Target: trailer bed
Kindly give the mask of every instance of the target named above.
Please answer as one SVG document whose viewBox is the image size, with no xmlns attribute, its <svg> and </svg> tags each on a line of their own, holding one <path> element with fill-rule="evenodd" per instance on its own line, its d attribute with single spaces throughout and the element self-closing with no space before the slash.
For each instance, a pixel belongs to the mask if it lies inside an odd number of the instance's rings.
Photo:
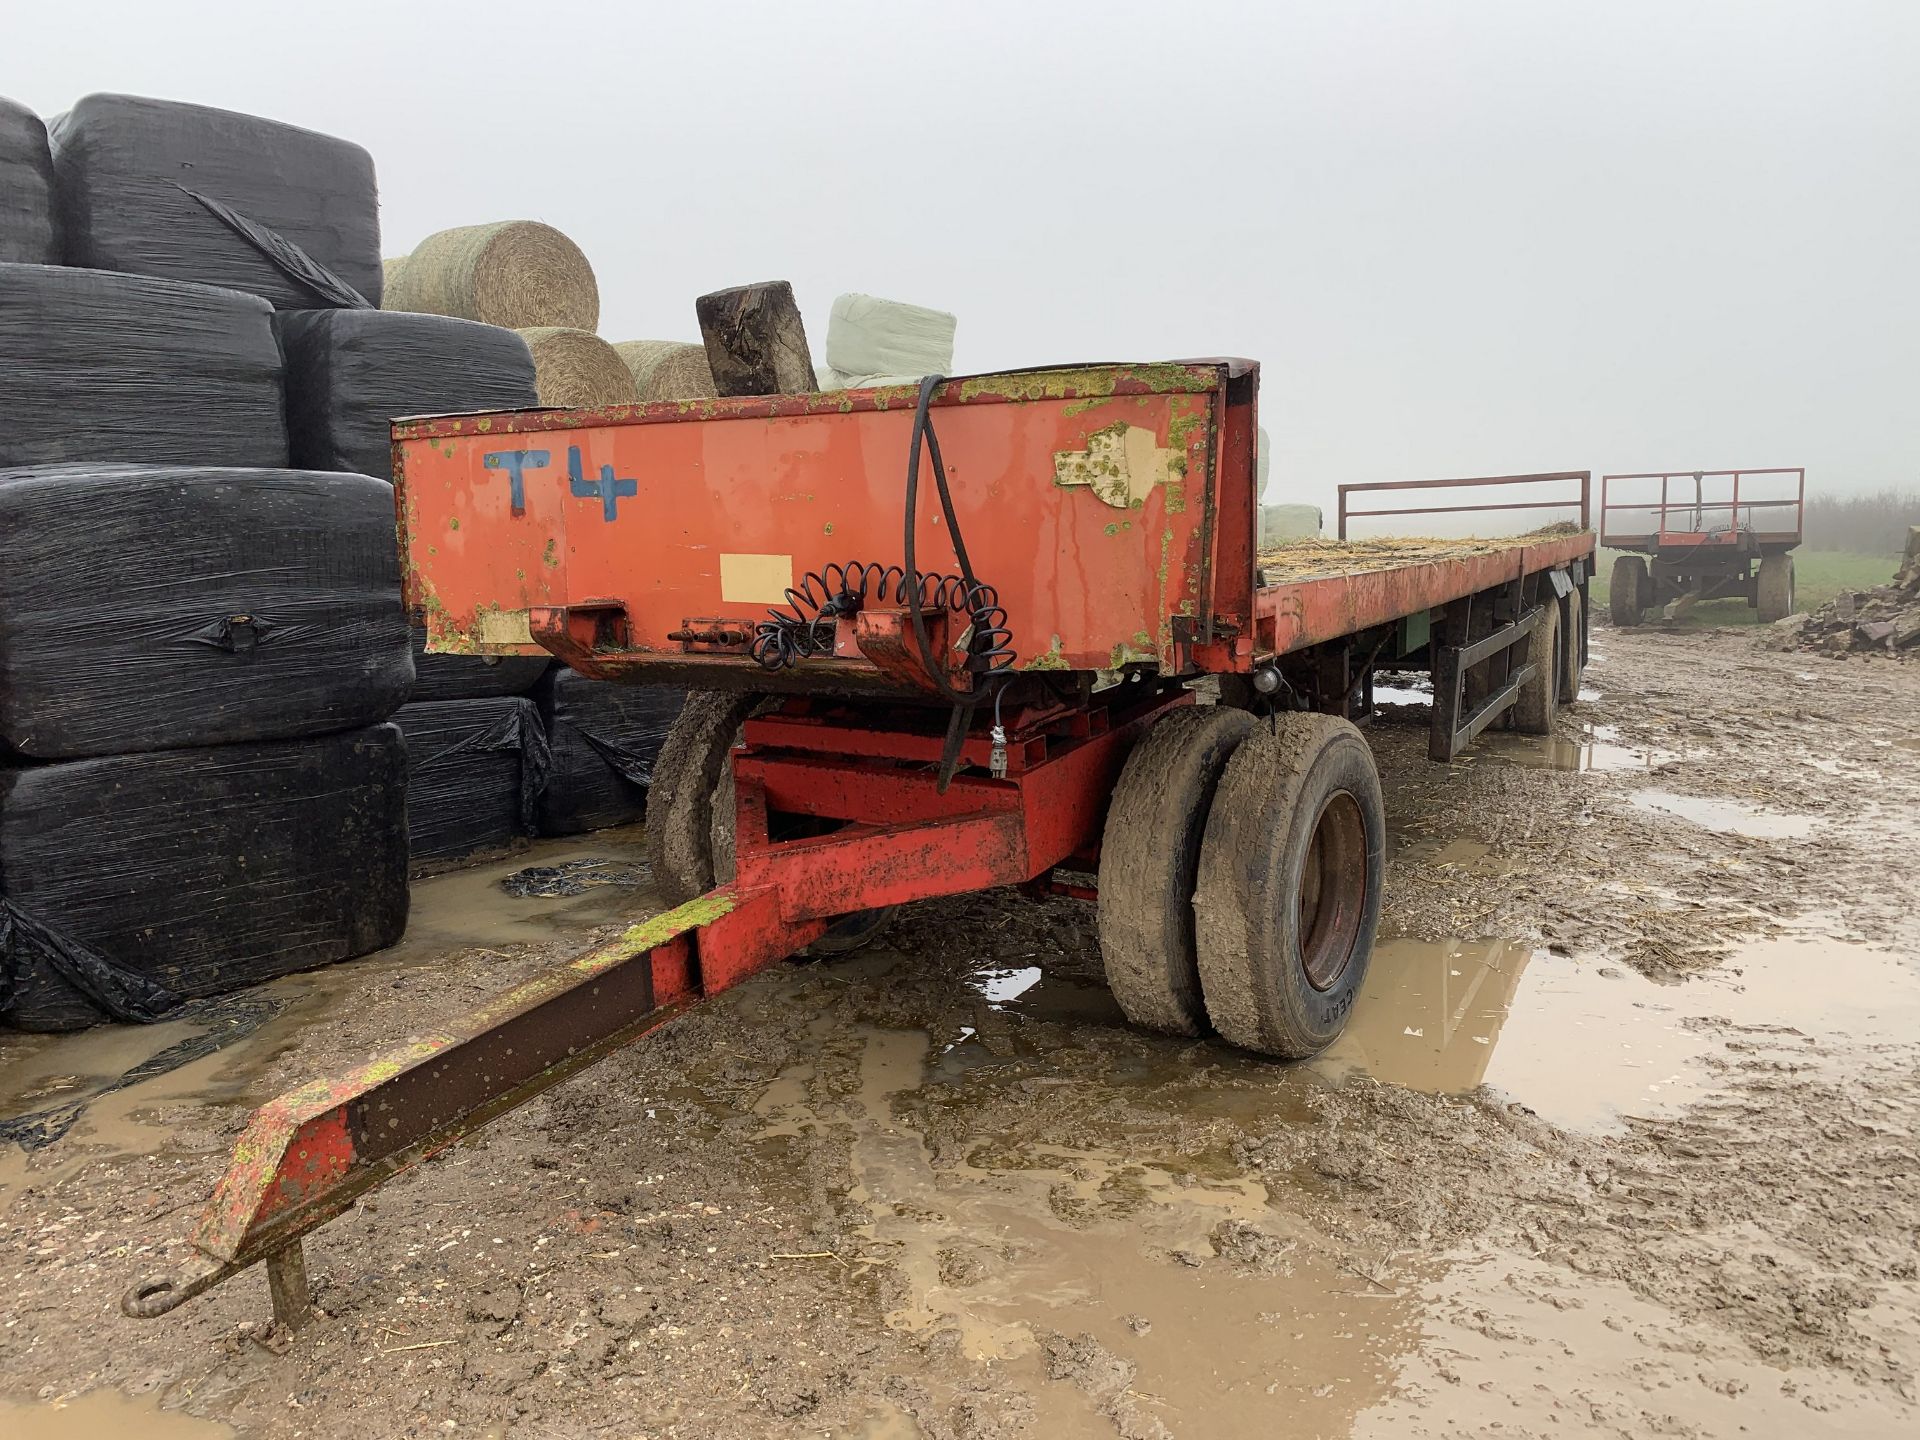
<svg viewBox="0 0 1920 1440">
<path fill-rule="evenodd" d="M 1257 650 L 1266 655 L 1283 655 L 1421 615 L 1499 585 L 1576 562 L 1589 565 L 1595 544 L 1593 533 L 1569 526 L 1557 526 L 1513 538 L 1388 538 L 1361 540 L 1309 540 L 1261 554 L 1261 584 L 1254 597 Z"/>
</svg>

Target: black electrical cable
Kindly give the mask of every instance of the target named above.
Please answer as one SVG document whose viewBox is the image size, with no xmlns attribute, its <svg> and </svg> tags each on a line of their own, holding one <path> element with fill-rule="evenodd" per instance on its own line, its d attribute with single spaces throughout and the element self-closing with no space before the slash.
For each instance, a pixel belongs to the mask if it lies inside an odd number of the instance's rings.
<svg viewBox="0 0 1920 1440">
<path fill-rule="evenodd" d="M 985 680 L 1010 673 L 1013 655 L 1006 611 L 999 605 L 997 591 L 979 582 L 972 569 L 930 414 L 931 396 L 946 377 L 930 374 L 921 380 L 911 436 L 904 499 L 904 541 L 905 599 L 923 661 L 942 693 L 958 707 L 972 708 L 986 696 Z M 962 608 L 973 622 L 968 668 L 982 677 L 981 687 L 969 692 L 956 689 L 947 678 L 945 667 L 933 649 L 921 600 L 915 538 L 921 452 L 923 437 L 964 589 Z"/>
<path fill-rule="evenodd" d="M 938 690 L 953 706 L 939 770 L 939 788 L 944 791 L 955 770 L 972 712 L 991 694 L 997 703 L 1015 656 L 1008 617 L 995 588 L 979 581 L 973 571 L 930 412 L 932 395 L 945 377 L 931 374 L 921 380 L 911 433 L 904 496 L 903 567 L 879 566 L 856 561 L 826 565 L 783 592 L 786 609 L 770 609 L 751 640 L 750 653 L 763 668 L 777 671 L 807 657 L 832 653 L 837 619 L 857 613 L 871 597 L 906 605 L 924 668 Z M 924 444 L 960 573 L 956 576 L 918 570 L 916 535 L 921 456 Z M 946 660 L 936 653 L 925 617 L 929 608 L 967 616 L 967 672 L 976 677 L 973 689 L 961 691 L 948 678 Z M 996 720 L 995 743 L 1002 743 Z"/>
</svg>

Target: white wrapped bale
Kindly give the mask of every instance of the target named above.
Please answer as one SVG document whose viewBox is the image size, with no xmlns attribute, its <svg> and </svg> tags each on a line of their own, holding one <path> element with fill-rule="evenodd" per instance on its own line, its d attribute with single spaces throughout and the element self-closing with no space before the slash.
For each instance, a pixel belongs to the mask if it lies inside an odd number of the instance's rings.
<svg viewBox="0 0 1920 1440">
<path fill-rule="evenodd" d="M 837 296 L 830 312 L 825 351 L 826 364 L 850 385 L 915 378 L 931 373 L 946 374 L 951 370 L 957 321 L 949 312 L 853 293 Z"/>
</svg>

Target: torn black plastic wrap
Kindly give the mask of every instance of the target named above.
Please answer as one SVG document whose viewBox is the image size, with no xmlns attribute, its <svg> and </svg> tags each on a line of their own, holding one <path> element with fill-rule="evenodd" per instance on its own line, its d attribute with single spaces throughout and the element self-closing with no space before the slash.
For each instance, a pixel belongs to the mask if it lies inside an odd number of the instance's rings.
<svg viewBox="0 0 1920 1440">
<path fill-rule="evenodd" d="M 0 262 L 53 265 L 61 260 L 53 196 L 53 169 L 46 127 L 34 111 L 0 96 Z"/>
<path fill-rule="evenodd" d="M 0 534 L 7 536 L 7 563 L 0 567 L 0 753 L 47 760 L 296 737 L 360 728 L 384 718 L 404 703 L 413 683 L 410 635 L 401 601 L 391 487 L 369 477 L 305 471 L 113 466 L 64 466 L 0 471 Z"/>
<path fill-rule="evenodd" d="M 686 697 L 682 689 L 593 681 L 568 669 L 556 669 L 536 690 L 553 758 L 539 809 L 539 833 L 552 837 L 642 821 L 654 760 Z"/>
<path fill-rule="evenodd" d="M 374 306 L 379 303 L 382 285 L 377 191 L 372 157 L 359 145 L 294 126 L 208 107 L 117 94 L 95 94 L 49 122 L 55 177 L 66 222 L 65 248 L 70 264 L 225 286 L 262 296 L 278 308 L 307 308 L 322 302 L 315 291 L 244 233 L 192 197 L 189 187 L 289 243 Z"/>
<path fill-rule="evenodd" d="M 51 266 L 0 264 L 0 467 L 78 462 L 283 467 L 288 460 L 281 359 L 266 302 L 240 292 L 110 272 Z"/>
<path fill-rule="evenodd" d="M 325 309 L 282 311 L 274 320 L 286 363 L 287 406 L 293 463 L 305 468 L 345 470 L 391 479 L 391 421 L 397 417 L 474 411 L 528 409 L 538 404 L 533 363 L 525 341 L 515 332 L 471 321 L 400 312 Z"/>
<path fill-rule="evenodd" d="M 548 745 L 537 707 L 529 699 L 503 697 L 407 704 L 392 719 L 406 735 L 408 748 L 408 828 L 413 862 L 442 861 L 509 845 L 535 832 L 536 809 L 549 769 Z"/>
<path fill-rule="evenodd" d="M 365 954 L 398 941 L 406 922 L 405 743 L 395 726 L 381 725 L 336 735 L 284 742 L 230 745 L 0 769 L 0 892 L 10 916 L 7 986 L 0 1019 L 26 1030 L 72 1030 L 113 1018 L 153 1018 L 138 1012 L 140 985 L 157 1007 L 159 991 L 187 998 L 223 993 L 276 976 Z M 101 957 L 113 968 L 105 988 L 83 970 L 76 984 L 69 964 L 82 951 Z M 114 986 L 131 1002 L 116 1015 Z"/>
</svg>

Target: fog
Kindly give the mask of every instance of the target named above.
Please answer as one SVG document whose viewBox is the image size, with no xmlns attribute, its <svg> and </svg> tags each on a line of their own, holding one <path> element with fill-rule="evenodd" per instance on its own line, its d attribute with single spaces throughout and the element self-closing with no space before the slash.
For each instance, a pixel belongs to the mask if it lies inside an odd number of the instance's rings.
<svg viewBox="0 0 1920 1440">
<path fill-rule="evenodd" d="M 1784 4 L 1398 0 L 1316 4 L 836 4 L 618 5 L 334 4 L 319 6 L 168 4 L 10 7 L 0 90 L 51 116 L 88 91 L 123 90 L 255 112 L 355 139 L 376 155 L 388 255 L 445 226 L 512 217 L 542 218 L 575 237 L 597 268 L 608 339 L 695 337 L 693 296 L 729 284 L 784 276 L 795 283 L 819 348 L 832 295 L 854 289 L 954 310 L 960 372 L 1061 361 L 1242 354 L 1263 362 L 1262 418 L 1274 441 L 1270 499 L 1329 503 L 1335 483 L 1560 469 L 1649 470 L 1804 464 L 1812 491 L 1872 489 L 1920 481 L 1920 7 L 1903 0 Z"/>
</svg>

